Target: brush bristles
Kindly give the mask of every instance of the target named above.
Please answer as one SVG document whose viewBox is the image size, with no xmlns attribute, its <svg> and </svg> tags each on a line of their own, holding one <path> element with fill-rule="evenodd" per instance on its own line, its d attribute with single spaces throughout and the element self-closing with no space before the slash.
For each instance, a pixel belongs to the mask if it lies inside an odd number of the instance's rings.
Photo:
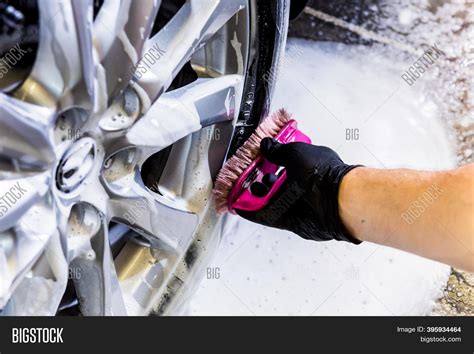
<svg viewBox="0 0 474 354">
<path fill-rule="evenodd" d="M 220 214 L 228 211 L 228 196 L 234 184 L 247 167 L 256 159 L 260 151 L 260 143 L 263 138 L 268 137 L 275 137 L 284 126 L 292 118 L 285 109 L 281 109 L 266 118 L 265 118 L 255 131 L 249 138 L 226 163 L 217 176 L 213 193 L 214 198 L 217 211 Z"/>
</svg>

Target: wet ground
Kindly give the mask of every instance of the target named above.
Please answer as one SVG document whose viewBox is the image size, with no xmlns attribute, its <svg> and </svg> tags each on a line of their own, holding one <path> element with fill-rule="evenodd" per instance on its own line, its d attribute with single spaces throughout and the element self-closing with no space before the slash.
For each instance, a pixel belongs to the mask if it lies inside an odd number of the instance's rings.
<svg viewBox="0 0 474 354">
<path fill-rule="evenodd" d="M 457 149 L 457 165 L 463 165 L 473 162 L 474 135 L 474 2 L 467 0 L 428 0 L 424 1 L 404 0 L 387 1 L 381 0 L 324 1 L 314 0 L 309 2 L 309 7 L 291 24 L 290 35 L 320 41 L 334 41 L 349 44 L 363 44 L 371 46 L 391 57 L 416 60 L 427 48 L 434 45 L 440 49 L 444 54 L 427 74 L 430 79 L 430 86 L 424 89 L 437 105 L 441 115 L 447 122 Z M 434 315 L 474 315 L 474 275 L 453 268 L 443 295 L 437 302 L 432 313 Z M 470 249 L 474 255 L 473 245 L 464 245 Z"/>
</svg>

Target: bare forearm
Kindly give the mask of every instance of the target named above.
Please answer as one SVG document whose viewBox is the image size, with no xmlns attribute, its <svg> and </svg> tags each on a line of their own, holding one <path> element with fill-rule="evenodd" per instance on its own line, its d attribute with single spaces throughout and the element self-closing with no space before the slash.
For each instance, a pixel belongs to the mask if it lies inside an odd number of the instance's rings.
<svg viewBox="0 0 474 354">
<path fill-rule="evenodd" d="M 358 239 L 390 246 L 469 270 L 474 270 L 474 251 L 473 247 L 474 227 L 474 164 L 451 172 L 425 172 L 409 170 L 382 170 L 366 168 L 357 168 L 346 175 L 341 184 L 339 194 L 339 207 L 341 218 L 348 231 Z"/>
</svg>

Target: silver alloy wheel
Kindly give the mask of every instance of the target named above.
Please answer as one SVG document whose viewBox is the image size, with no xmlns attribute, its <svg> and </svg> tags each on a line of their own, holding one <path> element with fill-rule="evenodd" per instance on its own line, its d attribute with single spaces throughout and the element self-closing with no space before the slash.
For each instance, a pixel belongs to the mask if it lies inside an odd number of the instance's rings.
<svg viewBox="0 0 474 354">
<path fill-rule="evenodd" d="M 213 177 L 224 160 L 238 121 L 252 47 L 251 31 L 254 1 L 240 0 L 188 0 L 160 32 L 150 36 L 161 2 L 156 0 L 106 0 L 94 21 L 91 1 L 59 0 L 38 3 L 40 16 L 40 40 L 36 61 L 29 75 L 13 93 L 0 93 L 0 307 L 8 307 L 11 314 L 54 315 L 60 309 L 71 305 L 63 302 L 68 283 L 74 283 L 75 298 L 83 315 L 137 315 L 178 313 L 200 278 L 208 258 L 218 246 L 221 221 L 215 214 L 210 196 Z M 146 186 L 142 177 L 143 167 L 149 159 L 171 146 L 155 184 Z M 174 90 L 168 90 L 179 72 L 190 61 L 199 79 Z M 275 22 L 286 27 L 288 6 L 283 0 Z M 287 34 L 285 28 L 277 36 L 282 46 Z M 274 48 L 274 62 L 278 61 L 281 48 Z"/>
</svg>

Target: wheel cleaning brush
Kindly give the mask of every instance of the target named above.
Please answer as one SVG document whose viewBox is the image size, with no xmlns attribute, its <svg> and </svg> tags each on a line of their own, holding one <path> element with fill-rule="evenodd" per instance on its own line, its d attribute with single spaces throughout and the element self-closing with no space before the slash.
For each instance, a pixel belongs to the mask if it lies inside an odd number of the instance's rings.
<svg viewBox="0 0 474 354">
<path fill-rule="evenodd" d="M 235 214 L 235 210 L 257 211 L 263 208 L 269 201 L 286 179 L 286 172 L 283 168 L 268 161 L 260 154 L 260 143 L 263 138 L 270 137 L 284 144 L 297 141 L 311 143 L 310 139 L 297 129 L 297 122 L 293 120 L 285 109 L 281 109 L 265 118 L 250 137 L 225 164 L 217 176 L 213 192 L 213 196 L 218 213 L 224 213 L 228 211 Z"/>
</svg>

